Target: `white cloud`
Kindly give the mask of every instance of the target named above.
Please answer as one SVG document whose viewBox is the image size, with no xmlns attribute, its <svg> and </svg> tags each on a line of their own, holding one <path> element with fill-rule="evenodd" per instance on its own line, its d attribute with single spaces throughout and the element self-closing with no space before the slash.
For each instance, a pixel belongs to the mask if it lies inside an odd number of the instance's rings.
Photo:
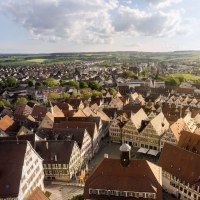
<svg viewBox="0 0 200 200">
<path fill-rule="evenodd" d="M 171 36 L 180 33 L 185 32 L 183 24 L 182 14 L 181 10 L 166 11 L 152 8 L 151 6 L 147 9 L 138 9 L 128 6 L 131 0 L 127 0 L 127 6 L 120 5 L 120 1 L 116 0 L 49 0 L 2 0 L 0 4 L 1 11 L 6 15 L 11 16 L 16 23 L 20 24 L 29 31 L 31 38 L 36 39 L 50 41 L 52 42 L 62 40 L 66 40 L 78 43 L 89 44 L 103 44 L 112 43 L 115 36 L 125 35 L 144 36 Z M 168 6 L 175 2 L 177 3 L 182 0 L 149 0 L 151 5 L 157 8 Z"/>
<path fill-rule="evenodd" d="M 13 17 L 16 22 L 20 24 L 28 30 L 34 39 L 39 39 L 53 41 L 64 39 L 79 41 L 82 39 L 88 42 L 102 42 L 100 43 L 108 42 L 109 37 L 112 32 L 112 28 L 109 17 L 108 11 L 116 7 L 118 2 L 115 0 L 94 0 L 90 1 L 86 0 L 33 0 L 17 0 L 19 1 L 11 0 L 7 1 L 9 2 L 3 4 L 2 9 L 5 14 L 9 14 Z"/>
<path fill-rule="evenodd" d="M 171 5 L 180 3 L 182 0 L 146 0 L 150 5 L 159 9 L 171 6 Z"/>
<path fill-rule="evenodd" d="M 122 32 L 126 32 L 132 34 L 138 35 L 153 36 L 160 36 L 158 37 L 166 36 L 170 36 L 175 34 L 180 31 L 182 25 L 181 12 L 177 11 L 164 12 L 158 11 L 148 12 L 137 9 L 121 6 L 119 9 L 117 14 L 113 20 L 113 27 L 114 25 L 116 31 Z"/>
</svg>

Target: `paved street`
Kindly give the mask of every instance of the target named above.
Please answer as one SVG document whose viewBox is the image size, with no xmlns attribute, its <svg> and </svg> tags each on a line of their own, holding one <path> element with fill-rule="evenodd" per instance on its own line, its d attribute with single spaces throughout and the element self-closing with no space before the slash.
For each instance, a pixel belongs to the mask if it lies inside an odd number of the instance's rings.
<svg viewBox="0 0 200 200">
<path fill-rule="evenodd" d="M 99 150 L 98 154 L 96 154 L 94 158 L 90 161 L 89 166 L 90 173 L 103 159 L 104 157 L 104 154 L 108 154 L 108 157 L 111 158 L 120 158 L 120 152 L 119 147 L 120 149 L 121 144 L 115 143 L 110 142 L 108 138 L 107 138 L 105 139 L 104 139 L 100 150 Z M 132 148 L 131 153 L 132 160 L 133 159 L 145 159 L 150 161 L 156 163 L 158 159 L 158 157 L 156 157 L 139 153 L 137 153 L 138 148 Z"/>
<path fill-rule="evenodd" d="M 56 183 L 54 181 L 54 184 L 48 183 L 45 184 L 45 187 L 47 191 L 51 193 L 50 198 L 49 196 L 50 200 L 68 200 L 72 198 L 74 196 L 81 194 L 83 194 L 83 187 L 69 186 L 64 183 L 58 183 L 60 182 Z"/>
</svg>

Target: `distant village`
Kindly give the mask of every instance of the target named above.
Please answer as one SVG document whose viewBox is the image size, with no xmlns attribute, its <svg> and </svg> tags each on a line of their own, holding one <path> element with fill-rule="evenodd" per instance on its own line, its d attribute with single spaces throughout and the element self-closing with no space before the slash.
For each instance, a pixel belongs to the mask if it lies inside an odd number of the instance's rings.
<svg viewBox="0 0 200 200">
<path fill-rule="evenodd" d="M 200 86 L 192 81 L 183 82 L 178 86 L 167 85 L 165 81 L 152 78 L 140 79 L 127 75 L 130 70 L 134 74 L 142 73 L 143 68 L 134 66 L 130 67 L 91 67 L 87 65 L 72 64 L 68 65 L 62 65 L 36 67 L 32 66 L 22 67 L 8 67 L 0 68 L 0 196 L 0 200 L 47 200 L 46 191 L 44 181 L 76 182 L 84 187 L 83 200 L 152 199 L 163 200 L 163 191 L 178 199 L 200 200 Z M 111 143 L 119 144 L 121 155 L 117 160 L 108 155 L 91 171 L 87 165 L 97 156 L 105 140 Z M 148 159 L 139 159 L 131 154 L 133 150 Z"/>
</svg>

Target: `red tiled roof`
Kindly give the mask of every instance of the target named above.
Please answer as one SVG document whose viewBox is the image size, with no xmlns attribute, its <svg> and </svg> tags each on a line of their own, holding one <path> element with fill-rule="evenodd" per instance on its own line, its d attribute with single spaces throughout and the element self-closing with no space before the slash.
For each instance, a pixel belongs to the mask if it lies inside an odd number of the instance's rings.
<svg viewBox="0 0 200 200">
<path fill-rule="evenodd" d="M 109 197 L 101 195 L 89 195 L 89 188 L 98 189 L 125 191 L 144 192 L 148 192 L 157 193 L 157 199 L 162 200 L 162 190 L 161 185 L 157 179 L 155 173 L 156 169 L 152 170 L 152 165 L 158 169 L 162 170 L 161 169 L 145 160 L 131 160 L 131 161 L 128 167 L 122 167 L 120 159 L 108 159 L 104 159 L 90 176 L 86 181 L 85 185 L 84 194 L 84 199 L 124 199 L 123 197 L 119 197 L 109 196 Z M 129 200 L 133 199 L 133 197 L 131 198 L 125 197 Z M 162 172 L 158 170 L 160 174 Z"/>
</svg>

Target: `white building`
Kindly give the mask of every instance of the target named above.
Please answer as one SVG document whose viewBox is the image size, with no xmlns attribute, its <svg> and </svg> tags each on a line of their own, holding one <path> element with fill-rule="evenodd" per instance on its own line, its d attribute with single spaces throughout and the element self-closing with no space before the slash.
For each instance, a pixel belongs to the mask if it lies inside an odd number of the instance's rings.
<svg viewBox="0 0 200 200">
<path fill-rule="evenodd" d="M 32 193 L 33 190 L 37 187 L 44 191 L 44 186 L 43 181 L 44 177 L 43 168 L 42 164 L 43 160 L 35 151 L 31 145 L 28 141 L 19 141 L 21 142 L 13 141 L 8 142 L 1 142 L 0 147 L 0 170 L 1 174 L 0 195 L 0 200 L 23 200 Z"/>
</svg>

